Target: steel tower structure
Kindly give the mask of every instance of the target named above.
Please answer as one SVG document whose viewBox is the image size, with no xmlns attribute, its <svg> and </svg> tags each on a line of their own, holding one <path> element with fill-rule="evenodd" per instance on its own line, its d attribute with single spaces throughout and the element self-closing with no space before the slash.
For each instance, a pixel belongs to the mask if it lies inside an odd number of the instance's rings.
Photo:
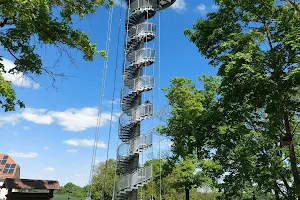
<svg viewBox="0 0 300 200">
<path fill-rule="evenodd" d="M 123 73 L 123 86 L 121 98 L 121 108 L 123 113 L 120 117 L 119 132 L 119 138 L 122 142 L 117 151 L 117 166 L 119 177 L 116 187 L 116 193 L 115 198 L 122 200 L 137 200 L 137 191 L 138 187 L 142 186 L 151 180 L 152 176 L 152 166 L 139 166 L 140 152 L 152 146 L 152 143 L 153 133 L 141 134 L 141 122 L 146 119 L 151 118 L 153 114 L 153 106 L 151 101 L 143 99 L 142 94 L 154 88 L 154 77 L 150 75 L 145 74 L 145 68 L 153 64 L 155 60 L 155 49 L 151 48 L 147 48 L 147 42 L 151 41 L 155 38 L 156 30 L 155 24 L 147 21 L 151 18 L 159 11 L 166 8 L 173 4 L 176 0 L 126 0 L 127 6 L 127 17 L 125 26 L 126 30 L 124 66 Z"/>
</svg>

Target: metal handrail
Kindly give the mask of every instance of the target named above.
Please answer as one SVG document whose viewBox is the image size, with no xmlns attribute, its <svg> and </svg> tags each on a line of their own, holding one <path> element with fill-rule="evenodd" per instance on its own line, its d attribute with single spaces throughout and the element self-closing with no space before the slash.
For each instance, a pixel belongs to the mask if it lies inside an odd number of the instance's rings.
<svg viewBox="0 0 300 200">
<path fill-rule="evenodd" d="M 143 104 L 141 105 L 136 107 L 123 113 L 120 117 L 120 125 L 124 127 L 125 126 L 135 123 L 153 115 L 153 108 L 152 104 Z"/>
<path fill-rule="evenodd" d="M 138 36 L 142 34 L 151 34 L 155 36 L 156 28 L 155 24 L 153 23 L 148 22 L 144 22 L 140 24 L 138 24 L 134 26 L 129 29 L 128 34 L 129 38 L 132 38 Z"/>
<path fill-rule="evenodd" d="M 125 111 L 120 117 L 120 126 L 125 126 L 127 124 L 131 123 L 132 121 L 131 117 L 133 116 L 131 114 L 127 114 Z M 130 111 L 131 113 L 131 110 Z"/>
<path fill-rule="evenodd" d="M 157 6 L 155 1 L 143 0 L 137 0 L 133 2 L 129 5 L 130 9 L 130 12 L 131 10 L 130 14 L 133 14 L 141 10 L 150 9 L 154 11 L 155 11 L 156 6 Z"/>
<path fill-rule="evenodd" d="M 126 81 L 126 85 L 125 85 L 123 93 L 123 97 L 124 97 L 131 93 L 148 88 L 153 88 L 154 86 L 154 77 L 152 76 L 144 75 L 137 78 Z"/>
<path fill-rule="evenodd" d="M 122 143 L 118 148 L 117 150 L 118 154 L 118 160 L 124 159 L 124 158 L 132 156 L 135 154 L 139 153 L 140 151 L 145 149 L 151 146 L 153 141 L 153 134 L 151 133 L 149 134 L 145 134 L 138 136 L 131 140 L 126 143 Z"/>
<path fill-rule="evenodd" d="M 126 190 L 130 191 L 134 189 L 137 189 L 137 187 L 142 186 L 148 181 L 151 179 L 152 175 L 152 165 L 150 165 L 142 168 L 138 168 L 137 170 L 130 174 L 126 175 L 120 177 L 119 182 L 119 190 L 122 191 L 126 191 Z"/>
<path fill-rule="evenodd" d="M 155 56 L 155 49 L 151 48 L 143 48 L 139 49 L 128 54 L 126 56 L 127 61 L 131 63 L 135 62 L 139 62 L 143 60 L 153 60 L 154 62 Z"/>
<path fill-rule="evenodd" d="M 121 177 L 120 176 L 119 183 L 119 187 L 120 191 L 125 189 L 128 188 L 128 189 L 130 188 L 131 176 L 130 174 L 126 175 L 125 175 Z"/>
</svg>

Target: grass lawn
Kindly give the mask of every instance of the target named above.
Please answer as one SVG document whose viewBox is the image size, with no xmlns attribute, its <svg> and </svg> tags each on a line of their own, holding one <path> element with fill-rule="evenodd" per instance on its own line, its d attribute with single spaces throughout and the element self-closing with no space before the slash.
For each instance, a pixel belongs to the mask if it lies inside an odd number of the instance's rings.
<svg viewBox="0 0 300 200">
<path fill-rule="evenodd" d="M 64 195 L 56 194 L 54 194 L 54 196 L 53 200 L 68 200 L 68 197 L 70 197 L 70 200 L 85 200 L 85 198 L 81 198 L 68 196 Z"/>
</svg>

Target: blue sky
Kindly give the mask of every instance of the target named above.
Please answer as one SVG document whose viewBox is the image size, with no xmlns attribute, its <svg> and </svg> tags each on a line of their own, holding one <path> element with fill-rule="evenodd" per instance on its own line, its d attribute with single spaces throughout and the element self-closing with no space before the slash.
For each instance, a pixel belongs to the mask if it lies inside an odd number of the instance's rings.
<svg viewBox="0 0 300 200">
<path fill-rule="evenodd" d="M 75 61 L 75 66 L 65 54 L 61 56 L 56 48 L 50 46 L 38 45 L 38 51 L 42 56 L 44 67 L 51 67 L 55 66 L 54 70 L 58 73 L 63 73 L 67 75 L 65 79 L 57 78 L 53 88 L 51 78 L 44 76 L 34 78 L 38 83 L 33 82 L 30 78 L 20 75 L 12 76 L 4 73 L 6 80 L 11 80 L 17 93 L 17 97 L 25 102 L 27 108 L 8 113 L 0 112 L 0 134 L 1 138 L 0 153 L 9 153 L 21 167 L 21 178 L 56 179 L 63 185 L 68 182 L 72 182 L 81 186 L 87 184 L 91 161 L 93 140 L 96 129 L 97 108 L 100 98 L 101 81 L 104 64 L 104 60 L 99 57 L 93 62 L 86 62 L 81 59 L 82 55 L 80 52 L 70 51 Z M 216 7 L 211 0 L 196 1 L 178 0 L 173 6 L 161 12 L 161 50 L 160 87 L 167 87 L 171 78 L 181 76 L 197 80 L 197 76 L 205 74 L 210 75 L 216 74 L 216 69 L 207 65 L 208 61 L 201 57 L 196 48 L 183 34 L 184 29 L 192 27 L 193 22 L 202 17 L 208 12 L 216 11 Z M 102 116 L 98 150 L 97 155 L 97 162 L 106 160 L 108 135 L 113 88 L 113 77 L 116 60 L 120 66 L 123 58 L 121 45 L 119 51 L 119 58 L 116 59 L 117 45 L 117 37 L 120 6 L 115 6 L 113 14 L 113 18 L 111 40 Z M 98 49 L 105 49 L 108 15 L 108 11 L 100 7 L 95 15 L 88 16 L 82 21 L 75 21 L 74 28 L 84 30 L 90 35 L 92 42 L 97 43 Z M 121 84 L 121 68 L 118 67 L 118 79 L 116 87 L 116 98 L 114 104 L 111 145 L 110 144 L 109 158 L 116 158 L 118 117 L 120 113 L 119 103 Z M 156 109 L 160 109 L 167 103 L 160 92 L 160 99 L 157 86 L 154 93 L 154 102 Z M 13 58 L 0 47 L 0 55 L 4 56 L 4 63 L 6 68 L 13 67 Z M 121 23 L 121 37 L 120 44 L 124 43 L 124 19 Z M 154 154 L 158 154 L 158 143 L 154 142 Z M 155 63 L 156 84 L 158 82 L 158 67 Z M 164 150 L 169 148 L 169 142 L 162 142 Z M 142 129 L 147 133 L 151 124 Z M 158 14 L 152 19 L 158 23 Z M 151 45 L 158 46 L 158 39 Z"/>
</svg>

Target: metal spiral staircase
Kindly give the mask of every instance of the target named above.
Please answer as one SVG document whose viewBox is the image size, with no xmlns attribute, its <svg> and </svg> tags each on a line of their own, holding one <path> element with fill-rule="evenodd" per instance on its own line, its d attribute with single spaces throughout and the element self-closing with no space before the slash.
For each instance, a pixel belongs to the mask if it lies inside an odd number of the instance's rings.
<svg viewBox="0 0 300 200">
<path fill-rule="evenodd" d="M 128 7 L 127 18 L 125 26 L 127 35 L 125 46 L 125 68 L 123 72 L 123 83 L 124 87 L 121 99 L 121 108 L 123 113 L 120 117 L 119 132 L 119 138 L 123 143 L 117 148 L 117 166 L 119 177 L 115 188 L 116 192 L 115 199 L 126 200 L 137 200 L 137 189 L 150 181 L 152 177 L 152 166 L 139 166 L 139 153 L 152 146 L 153 137 L 152 133 L 142 134 L 140 129 L 142 121 L 152 117 L 153 113 L 153 105 L 149 101 L 142 104 L 142 93 L 154 89 L 154 77 L 144 74 L 144 68 L 153 64 L 155 60 L 155 49 L 145 47 L 146 43 L 151 41 L 155 38 L 156 28 L 155 24 L 146 21 L 154 16 L 158 10 L 164 9 L 173 4 L 176 0 L 126 0 Z"/>
</svg>

